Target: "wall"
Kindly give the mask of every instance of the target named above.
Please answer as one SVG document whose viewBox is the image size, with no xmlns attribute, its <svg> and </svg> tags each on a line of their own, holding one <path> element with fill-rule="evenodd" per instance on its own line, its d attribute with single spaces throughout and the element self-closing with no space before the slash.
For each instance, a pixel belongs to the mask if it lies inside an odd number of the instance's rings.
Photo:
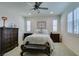
<svg viewBox="0 0 79 59">
<path fill-rule="evenodd" d="M 13 27 L 10 25 L 15 24 L 18 29 L 19 27 L 19 43 L 22 43 L 23 35 L 24 32 L 26 32 L 26 26 L 24 24 L 25 21 L 24 21 L 24 17 L 22 17 L 22 14 L 18 11 L 17 10 L 15 7 L 7 6 L 9 7 L 1 6 L 0 7 L 0 27 L 4 26 L 3 25 L 3 22 L 1 18 L 3 16 L 7 16 L 8 18 L 6 22 L 6 27 Z M 27 16 L 25 20 L 33 20 L 32 21 L 32 32 L 35 32 L 36 26 L 36 22 L 39 20 L 45 20 L 47 23 L 47 29 L 50 31 L 48 32 L 52 32 L 52 22 L 51 24 L 53 18 L 54 19 L 58 19 L 58 28 L 60 28 L 60 24 L 59 26 L 60 22 L 60 17 L 58 16 L 42 16 L 38 17 L 30 17 L 29 19 Z M 60 32 L 60 29 L 58 29 L 58 32 Z"/>
<path fill-rule="evenodd" d="M 60 33 L 60 17 L 58 16 L 40 16 L 36 17 L 26 17 L 25 20 L 25 32 L 27 32 L 26 29 L 26 22 L 27 20 L 31 20 L 32 24 L 31 28 L 32 27 L 31 33 L 32 31 L 34 33 L 36 31 L 37 27 L 37 21 L 46 21 L 46 29 L 50 32 L 52 32 L 52 21 L 53 19 L 57 19 L 58 21 L 58 31 L 56 32 Z"/>
<path fill-rule="evenodd" d="M 0 27 L 4 26 L 3 25 L 3 22 L 1 18 L 3 16 L 7 16 L 8 18 L 5 23 L 6 23 L 6 27 L 11 27 L 12 24 L 16 24 L 16 27 L 19 28 L 19 42 L 23 41 L 22 40 L 23 35 L 24 31 L 24 20 L 22 16 L 17 12 L 13 10 L 9 9 L 11 8 L 4 7 L 0 7 Z"/>
<path fill-rule="evenodd" d="M 69 48 L 75 53 L 78 55 L 79 55 L 79 35 L 77 38 L 75 35 L 68 33 L 67 32 L 67 15 L 70 11 L 75 10 L 73 9 L 79 6 L 79 3 L 73 3 L 69 6 L 68 7 L 64 12 L 61 17 L 61 33 L 63 37 L 63 40 L 62 40 L 65 45 Z"/>
</svg>

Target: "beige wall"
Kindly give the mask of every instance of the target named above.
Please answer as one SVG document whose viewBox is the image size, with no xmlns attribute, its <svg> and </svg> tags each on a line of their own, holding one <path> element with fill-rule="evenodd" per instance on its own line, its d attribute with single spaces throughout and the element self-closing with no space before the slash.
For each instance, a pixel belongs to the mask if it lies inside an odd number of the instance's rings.
<svg viewBox="0 0 79 59">
<path fill-rule="evenodd" d="M 32 31 L 34 33 L 36 31 L 37 27 L 37 21 L 46 21 L 46 29 L 50 32 L 52 32 L 52 21 L 53 19 L 57 19 L 58 21 L 58 31 L 56 32 L 60 33 L 60 17 L 58 16 L 41 16 L 37 17 L 26 17 L 25 20 L 25 32 L 27 32 L 26 29 L 26 22 L 27 20 L 31 20 L 32 24 L 31 28 L 32 27 L 31 33 Z"/>
<path fill-rule="evenodd" d="M 68 7 L 62 15 L 61 18 L 61 33 L 63 37 L 63 40 L 62 40 L 65 45 L 69 48 L 75 53 L 78 55 L 79 55 L 79 36 L 74 35 L 67 32 L 67 16 L 68 12 L 72 11 L 73 9 L 74 11 L 74 7 L 75 9 L 78 5 L 79 7 L 79 3 L 74 3 Z"/>
</svg>

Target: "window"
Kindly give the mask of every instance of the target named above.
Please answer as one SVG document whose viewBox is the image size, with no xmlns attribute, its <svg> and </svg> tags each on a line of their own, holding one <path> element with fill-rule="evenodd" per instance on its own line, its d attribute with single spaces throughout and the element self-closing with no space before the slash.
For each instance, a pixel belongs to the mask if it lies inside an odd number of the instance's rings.
<svg viewBox="0 0 79 59">
<path fill-rule="evenodd" d="M 53 32 L 57 32 L 57 20 L 53 20 Z"/>
<path fill-rule="evenodd" d="M 68 31 L 70 33 L 79 34 L 79 8 L 76 8 L 75 10 L 70 13 L 69 12 L 67 19 L 68 17 L 67 21 L 67 25 Z"/>
<path fill-rule="evenodd" d="M 74 32 L 75 34 L 79 34 L 79 8 L 76 8 L 74 11 Z"/>
<path fill-rule="evenodd" d="M 26 22 L 27 26 L 26 25 L 27 32 L 30 31 L 31 31 L 31 21 L 28 21 Z"/>
<path fill-rule="evenodd" d="M 68 14 L 67 24 L 68 28 L 68 32 L 71 33 L 73 32 L 73 13 L 72 12 Z"/>
</svg>

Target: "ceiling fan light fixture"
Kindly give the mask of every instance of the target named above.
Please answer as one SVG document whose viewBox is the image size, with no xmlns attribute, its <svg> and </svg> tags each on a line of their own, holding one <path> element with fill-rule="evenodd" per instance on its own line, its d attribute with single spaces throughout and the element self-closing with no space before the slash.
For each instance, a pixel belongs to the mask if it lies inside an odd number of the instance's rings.
<svg viewBox="0 0 79 59">
<path fill-rule="evenodd" d="M 50 14 L 53 14 L 55 12 L 51 11 Z"/>
<path fill-rule="evenodd" d="M 28 13 L 28 15 L 31 15 L 31 13 Z"/>
</svg>

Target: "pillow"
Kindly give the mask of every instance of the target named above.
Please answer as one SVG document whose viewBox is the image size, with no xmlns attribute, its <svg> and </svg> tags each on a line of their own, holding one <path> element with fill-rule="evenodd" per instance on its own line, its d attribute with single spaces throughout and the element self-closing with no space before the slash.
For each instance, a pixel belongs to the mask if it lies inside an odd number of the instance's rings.
<svg viewBox="0 0 79 59">
<path fill-rule="evenodd" d="M 49 30 L 43 29 L 42 32 L 44 34 L 49 34 L 48 31 Z"/>
<path fill-rule="evenodd" d="M 49 30 L 43 29 L 37 29 L 35 33 L 40 34 L 49 34 L 48 31 Z"/>
<path fill-rule="evenodd" d="M 34 32 L 37 33 L 41 33 L 41 31 L 42 30 L 38 29 Z"/>
</svg>

